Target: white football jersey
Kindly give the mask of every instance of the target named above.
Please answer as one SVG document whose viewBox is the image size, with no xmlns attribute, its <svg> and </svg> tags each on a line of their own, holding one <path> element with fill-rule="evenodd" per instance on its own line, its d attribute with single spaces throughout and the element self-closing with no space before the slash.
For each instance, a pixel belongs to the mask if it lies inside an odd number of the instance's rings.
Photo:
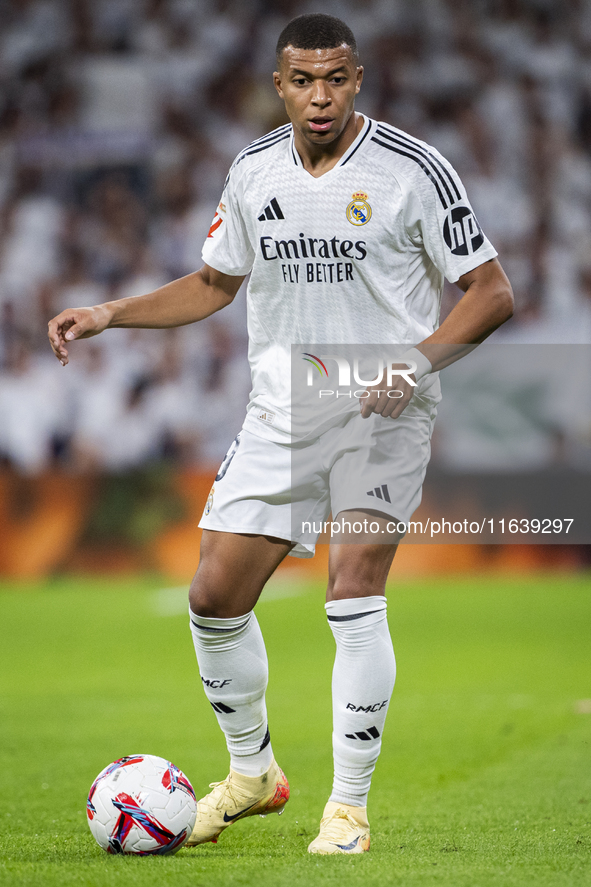
<svg viewBox="0 0 591 887">
<path fill-rule="evenodd" d="M 365 118 L 361 132 L 333 169 L 317 178 L 306 171 L 295 148 L 291 123 L 248 145 L 233 163 L 202 254 L 205 263 L 227 275 L 251 275 L 247 293 L 249 353 L 253 384 L 245 427 L 260 436 L 283 441 L 290 432 L 290 356 L 293 343 L 393 343 L 414 346 L 436 329 L 444 277 L 451 281 L 497 255 L 476 221 L 462 184 L 452 167 L 435 149 L 389 125 Z"/>
</svg>

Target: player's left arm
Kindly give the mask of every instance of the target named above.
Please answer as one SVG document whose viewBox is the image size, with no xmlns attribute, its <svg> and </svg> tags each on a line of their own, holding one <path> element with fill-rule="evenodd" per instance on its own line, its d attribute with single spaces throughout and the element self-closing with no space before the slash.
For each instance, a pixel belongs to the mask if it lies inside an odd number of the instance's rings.
<svg viewBox="0 0 591 887">
<path fill-rule="evenodd" d="M 437 371 L 454 362 L 471 350 L 471 346 L 479 344 L 513 315 L 514 301 L 511 285 L 498 260 L 494 258 L 473 269 L 460 277 L 456 284 L 465 294 L 435 332 L 416 347 L 432 364 L 432 371 Z"/>
<path fill-rule="evenodd" d="M 435 332 L 416 347 L 431 366 L 430 372 L 439 370 L 455 362 L 469 352 L 512 316 L 514 307 L 513 292 L 509 281 L 498 261 L 495 257 L 461 276 L 456 283 L 465 294 Z M 412 399 L 415 389 L 404 376 L 393 378 L 391 391 L 401 392 L 402 396 L 393 399 L 387 391 L 368 388 L 369 396 L 363 400 L 361 415 L 367 417 L 375 412 L 385 417 L 397 418 Z"/>
</svg>

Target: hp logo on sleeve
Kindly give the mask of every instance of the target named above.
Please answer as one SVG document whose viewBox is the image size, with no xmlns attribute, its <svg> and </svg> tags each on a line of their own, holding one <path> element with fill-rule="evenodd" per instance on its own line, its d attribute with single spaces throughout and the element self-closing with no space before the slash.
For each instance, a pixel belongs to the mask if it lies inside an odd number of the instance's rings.
<svg viewBox="0 0 591 887">
<path fill-rule="evenodd" d="M 468 207 L 460 206 L 452 209 L 445 220 L 443 228 L 444 239 L 452 254 L 462 256 L 469 255 L 477 251 L 482 245 L 484 241 L 484 236 L 481 228 L 474 214 Z"/>
</svg>

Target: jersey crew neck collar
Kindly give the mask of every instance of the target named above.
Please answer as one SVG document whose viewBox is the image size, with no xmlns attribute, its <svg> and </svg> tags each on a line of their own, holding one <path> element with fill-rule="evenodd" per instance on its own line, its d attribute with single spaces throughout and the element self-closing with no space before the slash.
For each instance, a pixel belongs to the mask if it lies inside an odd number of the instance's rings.
<svg viewBox="0 0 591 887">
<path fill-rule="evenodd" d="M 373 120 L 362 114 L 364 123 L 360 132 L 347 150 L 333 167 L 325 173 L 318 177 L 314 177 L 305 168 L 302 160 L 295 146 L 294 133 L 292 129 L 289 145 L 290 154 L 294 164 L 313 178 L 319 181 L 342 167 L 361 149 L 363 145 L 368 143 L 368 138 L 377 124 Z"/>
</svg>

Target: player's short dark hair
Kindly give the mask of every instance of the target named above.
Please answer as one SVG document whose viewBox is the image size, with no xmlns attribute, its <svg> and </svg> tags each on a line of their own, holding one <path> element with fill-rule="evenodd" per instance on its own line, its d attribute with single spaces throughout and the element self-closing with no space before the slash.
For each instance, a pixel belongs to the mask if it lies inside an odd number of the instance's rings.
<svg viewBox="0 0 591 887">
<path fill-rule="evenodd" d="M 301 15 L 289 22 L 280 35 L 276 47 L 277 64 L 280 64 L 283 50 L 290 45 L 298 49 L 331 49 L 345 44 L 351 49 L 354 59 L 358 61 L 358 51 L 355 38 L 350 28 L 341 20 L 333 16 L 319 13 Z"/>
</svg>

